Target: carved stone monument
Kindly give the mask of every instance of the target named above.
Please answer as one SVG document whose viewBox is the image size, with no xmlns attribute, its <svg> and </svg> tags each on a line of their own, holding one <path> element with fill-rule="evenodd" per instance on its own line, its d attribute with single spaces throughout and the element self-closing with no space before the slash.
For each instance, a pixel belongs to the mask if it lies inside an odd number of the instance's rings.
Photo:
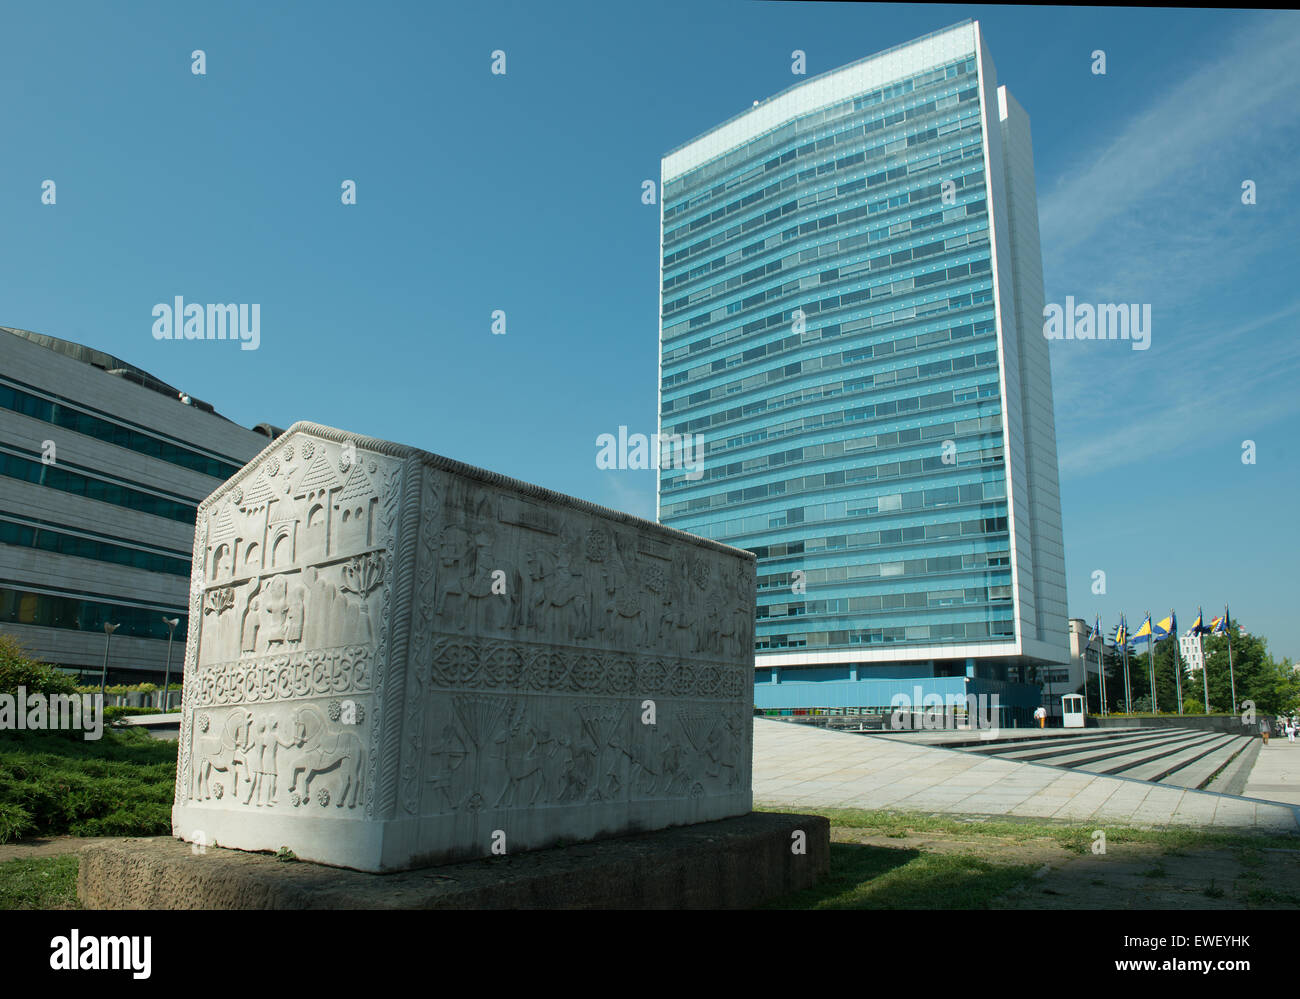
<svg viewBox="0 0 1300 999">
<path fill-rule="evenodd" d="M 750 811 L 755 570 L 751 554 L 415 449 L 298 422 L 198 508 L 172 833 L 195 844 L 273 851 L 286 846 L 300 858 L 367 871 L 397 870 L 741 815 Z"/>
</svg>

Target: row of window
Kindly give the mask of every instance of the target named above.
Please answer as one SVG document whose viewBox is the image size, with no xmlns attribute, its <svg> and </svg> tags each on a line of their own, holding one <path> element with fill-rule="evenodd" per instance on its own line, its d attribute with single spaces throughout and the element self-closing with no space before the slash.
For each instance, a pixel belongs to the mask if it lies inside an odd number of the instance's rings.
<svg viewBox="0 0 1300 999">
<path fill-rule="evenodd" d="M 765 279 L 787 267 L 796 268 L 804 266 L 793 254 L 767 263 L 761 268 L 738 275 L 663 304 L 661 318 L 665 326 L 664 339 L 669 340 L 678 335 L 669 320 L 673 313 L 695 307 L 711 298 L 729 295 L 746 284 Z M 820 275 L 810 275 L 767 288 L 714 310 L 694 316 L 686 324 L 688 331 L 765 304 L 796 291 L 812 287 L 811 278 L 820 279 Z M 963 200 L 947 208 L 936 206 L 936 210 L 924 216 L 907 220 L 908 228 L 903 232 L 889 232 L 896 223 L 876 231 L 880 240 L 899 235 L 909 235 L 925 228 L 984 215 L 988 212 L 982 192 L 976 200 Z M 856 274 L 873 268 L 877 270 L 899 268 L 925 257 L 945 252 L 945 238 L 941 237 L 919 246 L 908 245 L 860 262 L 851 273 Z M 874 212 L 886 209 L 862 205 L 838 211 L 787 230 L 796 234 L 793 238 L 852 224 Z M 898 241 L 915 245 L 920 237 Z M 833 280 L 841 280 L 838 272 Z"/>
<path fill-rule="evenodd" d="M 163 617 L 181 617 L 175 632 L 174 639 L 182 650 L 186 639 L 187 615 L 184 610 L 173 610 L 165 613 L 161 610 L 132 607 L 86 599 L 31 592 L 0 586 L 0 623 L 21 624 L 98 633 L 104 637 L 104 625 L 109 622 L 119 625 L 113 636 L 164 639 L 169 635 Z"/>
<path fill-rule="evenodd" d="M 953 201 L 939 211 L 905 222 L 906 228 L 898 230 L 899 223 L 881 225 L 852 237 L 835 241 L 835 245 L 856 241 L 851 250 L 900 236 L 896 250 L 911 248 L 918 240 L 905 238 L 915 231 L 959 218 L 954 210 L 983 200 L 983 175 L 981 169 L 967 178 L 957 178 L 956 187 L 972 184 L 976 186 L 975 199 L 968 197 L 959 202 Z M 744 272 L 697 289 L 664 305 L 663 315 L 714 297 L 720 297 L 779 272 L 803 267 L 823 255 L 817 252 L 807 259 L 801 251 L 762 263 Z M 771 245 L 778 248 L 784 242 L 779 234 L 747 247 L 733 251 L 715 261 L 665 281 L 663 291 L 668 292 L 675 285 L 688 283 L 710 270 L 727 270 L 752 251 L 757 253 Z M 943 205 L 941 184 L 934 183 L 895 198 L 867 205 L 866 214 L 874 214 L 910 203 L 916 205 L 938 200 Z M 833 215 L 803 223 L 798 227 L 800 235 L 810 234 L 860 217 L 846 218 L 842 209 Z M 876 269 L 888 265 L 890 254 L 875 258 Z M 864 261 L 854 265 L 857 270 L 867 270 L 871 265 Z M 727 308 L 729 313 L 738 312 L 743 305 L 735 303 Z M 816 274 L 803 278 L 809 280 Z"/>
<path fill-rule="evenodd" d="M 761 605 L 757 609 L 757 620 L 769 620 L 783 617 L 826 616 L 901 610 L 922 610 L 951 607 L 961 605 L 981 605 L 1012 600 L 1011 584 L 954 588 L 904 593 L 892 593 L 868 596 L 836 598 Z"/>
<path fill-rule="evenodd" d="M 760 455 L 754 458 L 710 467 L 701 478 L 693 482 L 681 477 L 663 480 L 662 491 L 751 474 L 788 465 L 838 458 L 844 455 L 864 452 L 869 450 L 882 451 L 927 440 L 952 440 L 956 445 L 970 437 L 1000 431 L 1001 424 L 997 417 L 990 416 L 943 423 L 846 440 L 830 441 Z M 960 452 L 953 452 L 953 464 L 960 464 Z"/>
<path fill-rule="evenodd" d="M 25 481 L 191 525 L 195 523 L 197 515 L 197 505 L 180 502 L 79 473 L 70 469 L 63 463 L 46 465 L 39 461 L 0 451 L 0 475 Z"/>
<path fill-rule="evenodd" d="M 913 474 L 917 471 L 955 471 L 969 468 L 991 454 L 1001 455 L 1000 424 L 992 432 L 968 436 L 957 449 L 947 454 L 926 454 L 919 458 L 896 457 L 889 461 L 881 461 L 768 483 L 771 495 L 785 495 L 807 490 L 809 482 L 824 479 L 825 486 L 890 478 Z M 767 456 L 766 465 L 746 469 L 743 462 L 711 468 L 695 482 L 683 475 L 662 480 L 661 493 L 698 486 L 706 486 L 732 478 L 741 478 L 793 464 L 807 464 L 843 456 L 842 442 L 831 442 L 831 445 L 815 445 Z M 753 491 L 765 488 L 760 486 L 729 489 L 724 500 L 717 500 L 718 493 L 692 501 L 697 505 L 688 509 L 704 509 L 729 505 L 734 497 L 744 493 L 743 501 Z M 821 449 L 824 453 L 795 461 L 785 458 L 796 450 L 813 451 Z M 759 498 L 768 495 L 769 491 L 758 493 Z M 763 462 L 764 458 L 755 458 L 753 462 Z M 829 454 L 824 450 L 833 447 Z"/>
<path fill-rule="evenodd" d="M 792 569 L 775 572 L 765 572 L 757 577 L 757 591 L 778 591 L 789 594 L 797 583 L 806 586 L 822 586 L 893 577 L 898 582 L 921 580 L 939 573 L 948 574 L 955 572 L 992 572 L 1009 568 L 1009 550 L 1001 549 L 991 552 L 886 561 L 880 561 L 828 566 L 809 569 Z M 989 525 L 1001 521 L 1005 532 L 1005 517 L 992 517 L 984 519 Z"/>
<path fill-rule="evenodd" d="M 823 536 L 766 545 L 751 545 L 747 548 L 763 562 L 770 562 L 781 558 L 832 551 L 866 550 L 879 547 L 881 543 L 881 531 L 868 531 Z M 984 553 L 974 553 L 960 556 L 938 556 L 925 559 L 925 573 L 948 572 L 990 565 Z M 962 503 L 1005 498 L 1005 482 L 987 482 L 959 486 Z M 900 502 L 883 506 L 885 511 L 903 509 L 908 510 L 917 509 L 917 505 L 900 501 L 921 498 L 921 491 L 877 498 L 881 505 L 888 499 Z M 760 576 L 760 587 L 764 586 L 763 580 L 770 577 Z"/>
<path fill-rule="evenodd" d="M 923 428 L 907 428 L 833 441 L 826 441 L 805 445 L 803 447 L 826 448 L 818 454 L 828 455 L 884 449 L 944 437 L 966 436 L 980 432 L 996 430 L 1000 425 L 998 407 L 981 406 L 979 411 L 990 415 L 968 418 L 944 423 L 928 425 Z M 765 429 L 755 433 L 713 442 L 706 450 L 706 455 L 738 449 L 754 443 L 759 443 L 787 435 L 783 433 L 768 434 Z M 741 463 L 747 467 L 750 461 L 763 461 L 761 457 Z"/>
<path fill-rule="evenodd" d="M 908 234 L 933 225 L 946 224 L 945 247 L 954 250 L 987 242 L 987 214 L 966 218 L 965 207 L 953 205 L 951 218 L 945 220 L 943 211 L 919 217 L 910 223 Z M 777 326 L 788 326 L 790 317 L 784 314 L 774 314 L 749 321 L 743 325 L 730 327 L 704 338 L 666 350 L 663 355 L 665 364 Z M 889 238 L 885 229 L 864 232 L 799 250 L 800 263 L 810 263 L 824 257 L 830 259 L 848 254 L 866 245 L 876 237 Z M 731 312 L 717 309 L 710 313 L 662 327 L 665 342 L 676 339 L 709 321 L 725 319 Z M 768 238 L 780 242 L 798 237 L 797 229 Z M 911 245 L 910 241 L 898 240 L 898 246 Z"/>
<path fill-rule="evenodd" d="M 242 466 L 211 457 L 135 429 L 29 393 L 5 383 L 0 383 L 0 407 L 163 461 L 190 469 L 223 481 L 233 476 Z"/>
<path fill-rule="evenodd" d="M 906 81 L 907 89 L 888 93 L 878 91 L 807 114 L 746 145 L 741 151 L 752 158 L 767 149 L 793 140 L 794 136 L 831 122 L 843 121 L 847 125 L 849 116 L 912 92 L 912 81 Z M 678 201 L 665 211 L 665 219 L 697 208 L 776 169 L 793 158 L 787 152 L 690 198 Z M 711 168 L 707 165 L 668 183 L 665 187 L 665 205 L 677 200 L 685 188 L 684 179 Z M 957 78 L 956 67 L 951 67 L 954 71 L 951 76 L 945 76 L 942 69 L 936 70 L 940 75 L 917 85 L 922 87 Z M 818 151 L 835 145 L 836 134 L 832 133 L 816 140 Z M 917 106 L 918 101 L 904 101 L 890 111 L 907 110 Z M 945 88 L 945 94 L 955 99 L 958 88 Z M 934 94 L 936 102 L 944 100 L 944 94 Z"/>
<path fill-rule="evenodd" d="M 916 295 L 909 305 L 891 301 L 855 317 L 851 320 L 864 330 L 877 330 L 892 326 L 913 327 L 918 319 L 938 320 L 938 314 L 958 308 L 971 304 L 974 293 L 988 291 L 988 296 L 980 295 L 983 301 L 991 300 L 991 291 L 983 280 L 976 280 L 973 287 L 962 291 L 960 295 L 928 293 Z M 800 303 L 784 313 L 776 313 L 761 322 L 765 325 L 789 326 L 794 318 L 794 308 L 799 309 L 805 322 L 818 314 L 853 308 L 871 300 L 872 288 Z M 719 338 L 714 336 L 700 342 L 704 350 L 745 337 L 738 327 Z M 984 257 L 969 263 L 972 275 L 986 275 L 990 268 L 989 259 Z M 917 333 L 945 327 L 948 321 L 939 320 L 915 329 Z M 991 309 L 985 312 L 991 327 L 992 321 Z M 839 325 L 844 326 L 850 321 L 844 318 Z M 823 331 L 834 324 L 816 328 Z"/>
<path fill-rule="evenodd" d="M 784 124 L 738 149 L 733 150 L 674 179 L 665 185 L 664 202 L 676 201 L 694 188 L 773 148 L 789 142 L 793 136 L 858 111 L 881 104 L 888 100 L 901 98 L 916 88 L 934 85 L 976 71 L 973 57 L 922 73 L 877 90 L 807 114 Z M 762 164 L 764 170 L 774 169 L 780 162 L 781 156 Z M 722 193 L 715 187 L 712 194 Z"/>
<path fill-rule="evenodd" d="M 670 400 L 663 404 L 662 416 L 677 409 L 699 405 L 788 380 L 842 367 L 863 367 L 865 362 L 880 357 L 888 357 L 898 352 L 893 341 L 882 344 L 851 348 L 838 354 L 829 354 L 794 362 L 734 381 L 692 393 L 684 399 Z M 996 351 L 966 354 L 863 375 L 843 384 L 844 390 L 850 392 L 905 383 L 951 373 L 967 371 L 986 365 L 990 356 L 996 364 Z M 985 324 L 969 324 L 930 334 L 926 346 L 991 333 L 992 320 Z M 915 338 L 900 338 L 903 353 L 917 348 Z M 986 326 L 990 328 L 976 335 L 976 326 Z"/>
<path fill-rule="evenodd" d="M 792 496 L 850 484 L 919 475 L 929 472 L 951 470 L 955 467 L 941 455 L 932 457 L 894 461 L 877 465 L 852 467 L 751 486 L 689 501 L 688 505 L 688 512 L 760 501 L 771 497 Z M 1003 459 L 1003 447 L 999 444 L 976 451 L 963 452 L 958 456 L 960 468 L 967 469 L 975 466 L 999 464 Z M 857 511 L 866 516 L 866 506 Z"/>
<path fill-rule="evenodd" d="M 893 144 L 901 144 L 901 148 L 915 147 L 938 138 L 941 130 L 944 136 L 979 127 L 980 109 L 976 106 L 945 117 L 929 129 L 913 129 L 911 133 L 900 131 L 876 141 L 861 143 L 858 148 L 836 158 L 827 158 L 797 173 L 793 171 L 767 185 L 674 229 L 665 229 L 664 242 L 665 249 L 703 228 L 736 213 L 757 208 L 766 216 L 772 209 L 762 210 L 762 203 L 771 200 L 782 192 L 801 185 L 810 190 L 808 196 L 817 197 L 820 192 L 835 198 L 872 187 L 878 188 L 909 176 L 907 166 L 895 166 L 869 174 L 859 170 L 860 176 L 828 186 L 821 192 L 810 184 L 818 178 L 851 170 L 870 164 L 882 166 Z M 811 154 L 817 145 L 823 148 L 842 143 L 859 143 L 865 136 L 902 121 L 904 115 L 911 119 L 930 116 L 940 109 L 933 100 L 906 112 L 900 112 L 895 120 L 877 119 L 862 126 L 827 136 L 791 151 L 794 158 Z M 974 99 L 976 93 L 973 88 L 954 96 L 953 105 Z M 679 260 L 675 251 L 664 256 L 665 269 Z M 665 228 L 673 214 L 672 210 L 665 210 L 663 220 Z"/>
<path fill-rule="evenodd" d="M 886 180 L 893 180 L 906 176 L 928 173 L 938 168 L 958 164 L 968 160 L 983 163 L 982 133 L 975 133 L 957 137 L 956 141 L 948 144 L 952 148 L 940 148 L 933 150 L 922 150 L 912 161 L 889 168 L 886 172 Z M 740 236 L 790 211 L 775 208 L 697 242 L 663 258 L 662 270 L 665 274 L 674 266 L 687 266 L 692 258 L 715 247 L 733 243 Z M 771 237 L 766 237 L 765 248 L 770 249 L 779 244 L 773 243 Z M 723 255 L 728 255 L 733 251 L 725 250 Z M 782 234 L 783 239 L 795 238 Z M 798 236 L 798 230 L 791 230 Z"/>
<path fill-rule="evenodd" d="M 781 234 L 774 234 L 763 239 L 700 264 L 690 269 L 665 278 L 662 289 L 665 293 L 676 287 L 698 280 L 715 272 L 725 270 L 746 259 L 772 249 L 780 248 L 785 241 Z M 896 227 L 879 225 L 852 237 L 846 237 L 812 246 L 790 256 L 802 263 L 809 263 L 821 257 L 849 252 L 890 237 Z M 965 168 L 967 172 L 949 171 L 948 179 L 956 189 L 983 184 L 983 161 L 975 161 Z M 799 207 L 804 208 L 850 193 L 851 183 L 816 194 L 803 195 L 799 200 Z M 910 224 L 906 231 L 911 232 Z"/>
<path fill-rule="evenodd" d="M 873 330 L 879 316 L 867 315 L 861 317 L 810 329 L 805 328 L 802 332 L 750 347 L 742 351 L 666 375 L 661 379 L 661 387 L 665 389 L 713 375 L 738 366 L 791 351 L 800 350 L 820 341 Z M 948 341 L 955 338 L 949 334 L 953 324 L 972 317 L 952 316 L 903 337 L 897 337 L 897 331 L 888 331 L 897 338 L 870 344 L 855 344 L 853 349 L 872 348 L 872 355 L 891 353 Z M 976 290 L 949 297 L 937 311 L 955 312 L 992 301 L 991 281 L 984 279 Z M 777 320 L 770 325 L 788 327 L 793 314 L 778 313 L 769 318 Z M 680 348 L 664 356 L 664 367 L 686 355 L 686 348 Z M 762 328 L 770 328 L 767 320 L 761 320 Z M 981 319 L 988 310 L 978 310 Z M 734 339 L 749 335 L 743 332 Z M 749 333 L 763 331 L 752 328 Z M 894 325 L 882 322 L 879 326 Z"/>
<path fill-rule="evenodd" d="M 837 413 L 825 413 L 802 418 L 805 428 L 834 426 L 839 424 L 883 419 L 910 414 L 914 415 L 946 408 L 978 398 L 997 396 L 997 383 L 988 382 L 981 385 L 969 385 L 916 396 L 910 396 L 845 409 Z M 780 409 L 844 395 L 856 395 L 870 390 L 864 383 L 835 382 L 803 389 L 781 396 L 754 402 L 697 419 L 664 431 L 680 434 L 696 432 Z M 990 351 L 976 355 L 976 367 L 995 367 L 996 352 Z"/>
<path fill-rule="evenodd" d="M 1014 621 L 1010 618 L 995 619 L 988 621 L 945 624 L 913 625 L 902 627 L 854 630 L 816 631 L 799 634 L 759 635 L 755 647 L 760 651 L 773 649 L 815 647 L 844 647 L 862 645 L 949 642 L 976 642 L 990 640 L 1004 640 L 1014 635 Z"/>
<path fill-rule="evenodd" d="M 191 568 L 191 560 L 126 546 L 44 527 L 37 527 L 0 519 L 0 544 L 31 548 L 98 561 L 128 566 L 148 571 L 189 577 Z"/>
<path fill-rule="evenodd" d="M 855 498 L 851 500 L 837 500 L 769 511 L 725 521 L 692 522 L 690 518 L 682 518 L 682 522 L 668 525 L 682 530 L 739 547 L 749 547 L 746 538 L 763 532 L 802 524 L 848 522 L 856 528 L 867 512 L 864 503 L 874 503 L 878 508 L 878 500 Z M 989 490 L 1005 483 L 1000 477 L 997 481 L 985 481 L 985 499 L 995 498 L 998 494 Z M 867 532 L 866 537 L 876 537 L 870 544 L 881 544 L 884 533 Z M 901 543 L 901 530 L 897 539 L 887 543 Z"/>
<path fill-rule="evenodd" d="M 844 425 L 846 421 L 844 409 L 831 412 L 814 414 L 778 424 L 771 424 L 737 436 L 726 438 L 726 448 L 739 448 L 758 442 L 771 441 Z M 998 387 L 996 382 L 988 382 L 981 385 L 962 386 L 953 390 L 953 402 L 958 403 L 967 403 L 980 398 L 988 400 L 980 405 L 979 412 L 994 415 L 1000 414 L 1000 406 L 997 402 Z M 711 454 L 721 449 L 722 440 L 716 440 L 708 445 L 707 453 Z M 863 447 L 875 446 L 871 437 L 862 437 Z M 841 393 L 825 392 L 815 397 L 830 397 Z"/>
</svg>

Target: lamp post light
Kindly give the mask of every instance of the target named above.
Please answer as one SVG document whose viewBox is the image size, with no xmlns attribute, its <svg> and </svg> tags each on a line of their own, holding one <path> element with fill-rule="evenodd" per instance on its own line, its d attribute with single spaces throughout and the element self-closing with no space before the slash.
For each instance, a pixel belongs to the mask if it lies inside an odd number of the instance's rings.
<svg viewBox="0 0 1300 999">
<path fill-rule="evenodd" d="M 105 692 L 106 680 L 106 676 L 109 654 L 109 650 L 112 634 L 118 629 L 119 625 L 105 622 L 104 627 L 106 635 L 106 642 L 100 689 L 101 703 Z"/>
<path fill-rule="evenodd" d="M 165 676 L 160 707 L 164 712 L 168 710 L 170 663 L 172 651 L 172 642 L 175 628 L 179 625 L 179 618 L 169 618 L 163 617 L 163 622 L 167 625 L 169 633 Z"/>
</svg>

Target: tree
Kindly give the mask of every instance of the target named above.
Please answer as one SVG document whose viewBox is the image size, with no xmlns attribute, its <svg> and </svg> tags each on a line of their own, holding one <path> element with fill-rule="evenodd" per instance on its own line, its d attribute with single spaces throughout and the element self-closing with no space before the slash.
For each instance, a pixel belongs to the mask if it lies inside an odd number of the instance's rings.
<svg viewBox="0 0 1300 999">
<path fill-rule="evenodd" d="M 17 640 L 11 635 L 0 633 L 0 693 L 16 694 L 19 687 L 25 688 L 28 693 L 57 694 L 72 694 L 76 692 L 76 682 L 72 676 L 29 658 Z"/>
<path fill-rule="evenodd" d="M 1275 714 L 1295 711 L 1300 705 L 1300 678 L 1295 674 L 1289 659 L 1277 664 L 1268 653 L 1266 640 L 1262 636 L 1237 634 L 1231 636 L 1231 677 L 1235 678 L 1237 704 L 1250 699 L 1259 714 Z M 1217 711 L 1230 711 L 1232 698 L 1228 650 L 1228 636 L 1215 635 L 1204 638 L 1211 707 Z"/>
</svg>

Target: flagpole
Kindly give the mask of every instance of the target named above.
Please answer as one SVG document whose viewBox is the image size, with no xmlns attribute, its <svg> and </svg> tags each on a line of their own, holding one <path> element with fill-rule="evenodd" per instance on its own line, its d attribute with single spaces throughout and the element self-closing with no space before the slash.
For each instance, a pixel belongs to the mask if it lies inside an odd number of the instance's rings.
<svg viewBox="0 0 1300 999">
<path fill-rule="evenodd" d="M 1225 603 L 1225 614 L 1224 618 L 1225 632 L 1228 643 L 1228 651 L 1232 700 L 1232 711 L 1235 715 L 1237 711 L 1237 700 L 1235 692 L 1235 676 L 1233 670 L 1233 666 L 1231 640 L 1231 622 L 1227 606 Z"/>
<path fill-rule="evenodd" d="M 1204 693 L 1205 697 L 1204 708 L 1206 716 L 1210 715 L 1210 705 L 1208 691 L 1208 665 L 1205 659 L 1203 644 L 1203 630 L 1204 626 L 1203 615 L 1203 608 L 1198 606 L 1198 614 L 1197 637 L 1203 676 Z"/>
<path fill-rule="evenodd" d="M 1121 627 L 1124 632 L 1124 642 L 1116 642 L 1120 647 L 1125 689 L 1125 709 L 1127 714 L 1132 714 L 1131 680 L 1127 649 L 1128 639 L 1126 615 L 1121 614 Z"/>
<path fill-rule="evenodd" d="M 1098 619 L 1099 662 L 1099 682 L 1101 690 L 1100 698 L 1100 709 L 1103 716 L 1107 715 L 1107 707 L 1104 671 L 1104 635 L 1100 628 Z"/>
<path fill-rule="evenodd" d="M 1175 672 L 1177 696 L 1177 707 L 1179 716 L 1183 714 L 1183 708 L 1181 688 L 1181 662 L 1180 649 L 1176 627 L 1176 613 L 1171 609 L 1171 624 L 1170 635 L 1174 638 L 1175 660 Z"/>
<path fill-rule="evenodd" d="M 1121 646 L 1122 662 L 1124 672 L 1125 692 L 1125 705 L 1127 715 L 1132 713 L 1132 692 L 1130 665 L 1128 660 L 1127 635 L 1126 636 L 1126 642 Z"/>
<path fill-rule="evenodd" d="M 1153 714 L 1158 714 L 1156 687 L 1156 678 L 1154 666 L 1154 626 L 1150 612 L 1148 611 L 1146 622 L 1148 628 L 1149 668 L 1151 683 L 1151 697 Z"/>
<path fill-rule="evenodd" d="M 1088 706 L 1087 659 L 1087 653 L 1091 643 L 1089 638 L 1085 646 L 1082 657 L 1083 665 L 1083 679 L 1085 706 L 1085 715 Z"/>
</svg>

